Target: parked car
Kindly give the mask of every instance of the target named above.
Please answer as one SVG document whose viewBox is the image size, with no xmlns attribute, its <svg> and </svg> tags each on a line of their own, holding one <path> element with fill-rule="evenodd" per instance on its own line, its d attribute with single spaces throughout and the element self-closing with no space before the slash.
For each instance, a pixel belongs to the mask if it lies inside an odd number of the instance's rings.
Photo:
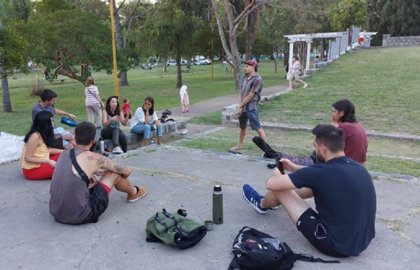
<svg viewBox="0 0 420 270">
<path fill-rule="evenodd" d="M 198 60 L 194 60 L 193 63 L 195 65 L 209 65 L 213 62 L 209 59 L 200 59 Z"/>
<path fill-rule="evenodd" d="M 167 66 L 176 66 L 176 61 L 174 60 L 168 60 L 166 63 Z"/>
</svg>

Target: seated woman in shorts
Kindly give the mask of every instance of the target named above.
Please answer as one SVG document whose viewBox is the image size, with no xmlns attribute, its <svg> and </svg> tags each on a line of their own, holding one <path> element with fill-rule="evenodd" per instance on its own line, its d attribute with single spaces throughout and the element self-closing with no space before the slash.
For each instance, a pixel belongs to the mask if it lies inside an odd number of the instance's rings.
<svg viewBox="0 0 420 270">
<path fill-rule="evenodd" d="M 111 139 L 113 144 L 113 154 L 119 154 L 127 152 L 127 139 L 123 131 L 119 128 L 120 124 L 125 125 L 127 124 L 127 120 L 124 116 L 123 112 L 120 108 L 117 96 L 111 96 L 107 99 L 104 110 L 102 114 L 102 122 L 103 128 L 101 131 L 101 135 L 102 139 Z"/>
<path fill-rule="evenodd" d="M 154 109 L 154 99 L 151 97 L 146 97 L 143 106 L 138 108 L 135 113 L 131 120 L 131 132 L 138 134 L 143 134 L 144 140 L 144 145 L 150 145 L 151 134 L 153 130 L 156 130 L 157 140 L 157 144 L 162 144 L 162 139 L 163 131 L 162 126 Z"/>
<path fill-rule="evenodd" d="M 53 128 L 51 120 L 52 114 L 47 111 L 42 111 L 37 113 L 33 121 L 31 129 L 26 135 L 24 139 L 25 144 L 22 151 L 20 159 L 20 165 L 26 179 L 31 180 L 42 180 L 51 179 L 53 174 L 56 162 L 63 150 L 54 148 L 52 146 L 55 140 Z"/>
</svg>

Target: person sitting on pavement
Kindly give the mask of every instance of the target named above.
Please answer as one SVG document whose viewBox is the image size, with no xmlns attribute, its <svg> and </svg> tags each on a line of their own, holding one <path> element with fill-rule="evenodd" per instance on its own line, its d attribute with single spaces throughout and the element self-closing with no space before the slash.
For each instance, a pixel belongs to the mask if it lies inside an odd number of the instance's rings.
<svg viewBox="0 0 420 270">
<path fill-rule="evenodd" d="M 62 154 L 56 165 L 55 172 L 52 179 L 50 190 L 51 197 L 49 203 L 49 211 L 57 222 L 68 224 L 78 224 L 93 223 L 97 222 L 99 217 L 106 209 L 108 205 L 110 192 L 114 186 L 118 191 L 127 193 L 127 202 L 134 202 L 147 195 L 147 189 L 142 186 L 140 187 L 132 185 L 128 178 L 131 173 L 131 168 L 127 166 L 123 166 L 108 158 L 98 153 L 89 151 L 96 144 L 95 140 L 96 128 L 94 124 L 89 122 L 83 122 L 75 127 L 75 133 L 77 145 L 72 149 L 66 149 Z M 72 162 L 72 155 L 74 159 Z M 99 180 L 96 178 L 100 176 Z"/>
<path fill-rule="evenodd" d="M 137 108 L 134 115 L 131 120 L 131 124 L 130 128 L 132 133 L 139 134 L 143 134 L 143 145 L 146 146 L 150 144 L 151 134 L 153 130 L 156 130 L 157 142 L 158 145 L 162 144 L 163 140 L 162 141 L 163 131 L 163 127 L 159 120 L 156 112 L 154 108 L 154 99 L 150 96 L 145 98 L 144 102 L 142 107 Z"/>
<path fill-rule="evenodd" d="M 301 65 L 297 56 L 293 56 L 292 59 L 292 64 L 287 74 L 287 79 L 289 82 L 289 88 L 286 90 L 291 90 L 294 88 L 292 87 L 293 81 L 295 81 L 302 84 L 304 89 L 305 88 L 309 85 L 304 81 L 302 80 L 300 75 L 301 73 Z"/>
<path fill-rule="evenodd" d="M 341 99 L 343 100 L 339 100 L 332 105 L 331 116 L 332 123 L 333 125 L 342 129 L 344 133 L 345 141 L 345 147 L 344 149 L 345 155 L 362 164 L 366 162 L 367 158 L 368 142 L 368 138 L 365 130 L 362 124 L 357 121 L 355 113 L 355 107 L 351 101 L 346 99 Z"/>
<path fill-rule="evenodd" d="M 35 117 L 30 130 L 26 135 L 24 139 L 25 144 L 24 144 L 20 158 L 20 165 L 22 169 L 24 177 L 29 180 L 42 180 L 51 179 L 57 161 L 60 155 L 63 150 L 54 148 L 52 147 L 55 139 L 51 120 L 52 114 L 47 111 L 40 111 Z"/>
<path fill-rule="evenodd" d="M 365 130 L 362 124 L 356 120 L 355 107 L 351 101 L 346 99 L 341 99 L 332 104 L 331 115 L 331 120 L 333 125 L 342 129 L 344 133 L 345 144 L 344 151 L 346 156 L 362 164 L 366 163 L 366 159 L 368 147 L 368 138 Z M 276 151 L 259 137 L 255 136 L 252 140 L 260 149 L 264 151 L 263 157 L 270 158 L 286 158 L 299 165 L 307 166 L 313 164 L 316 160 L 313 154 L 309 157 L 289 155 L 285 153 Z M 275 163 L 266 165 L 271 169 L 275 167 Z"/>
<path fill-rule="evenodd" d="M 66 116 L 74 120 L 77 118 L 76 116 L 63 110 L 54 107 L 57 100 L 57 94 L 53 91 L 49 89 L 44 89 L 40 96 L 41 100 L 33 107 L 32 112 L 32 120 L 34 120 L 38 112 L 43 111 L 48 111 L 54 116 L 55 114 L 62 115 Z M 63 145 L 71 147 L 76 144 L 74 139 L 74 135 L 63 128 L 55 125 L 54 119 L 52 116 L 52 124 L 54 128 L 54 134 L 62 135 L 63 141 Z M 67 144 L 70 143 L 70 145 Z"/>
<path fill-rule="evenodd" d="M 115 154 L 119 154 L 127 152 L 127 139 L 124 133 L 120 128 L 120 124 L 127 125 L 128 119 L 124 117 L 123 111 L 120 108 L 117 96 L 110 96 L 107 100 L 104 108 L 102 114 L 102 123 L 103 127 L 101 131 L 101 139 L 112 139 L 113 148 L 112 153 Z"/>
<path fill-rule="evenodd" d="M 289 174 L 281 174 L 277 167 L 266 181 L 267 192 L 263 197 L 248 184 L 243 185 L 243 197 L 259 214 L 265 214 L 269 210 L 281 205 L 287 213 L 297 228 L 312 245 L 325 254 L 337 257 L 357 256 L 368 247 L 375 234 L 376 194 L 372 179 L 365 167 L 344 155 L 344 138 L 342 130 L 332 125 L 318 125 L 312 131 L 314 138 L 313 143 L 319 163 L 306 167 L 300 166 L 286 159 L 281 159 L 284 169 L 293 172 Z M 316 211 L 312 209 L 304 199 L 314 197 Z"/>
<path fill-rule="evenodd" d="M 242 79 L 240 86 L 239 103 L 236 114 L 239 118 L 240 131 L 238 144 L 228 150 L 233 153 L 241 153 L 247 129 L 246 127 L 249 120 L 251 129 L 256 131 L 261 138 L 265 141 L 267 141 L 266 133 L 260 124 L 258 110 L 259 104 L 261 97 L 260 97 L 263 87 L 263 81 L 260 75 L 257 73 L 258 69 L 258 63 L 254 60 L 247 60 L 244 66 L 245 75 Z"/>
</svg>

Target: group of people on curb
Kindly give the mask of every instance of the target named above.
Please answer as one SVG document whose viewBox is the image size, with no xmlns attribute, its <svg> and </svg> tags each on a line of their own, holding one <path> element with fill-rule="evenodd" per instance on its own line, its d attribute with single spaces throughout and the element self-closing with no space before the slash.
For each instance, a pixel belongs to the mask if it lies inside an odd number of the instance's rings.
<svg viewBox="0 0 420 270">
<path fill-rule="evenodd" d="M 323 253 L 335 257 L 357 256 L 366 249 L 375 235 L 376 192 L 370 175 L 364 166 L 368 147 L 367 135 L 362 124 L 357 121 L 353 103 L 347 99 L 339 100 L 332 105 L 331 116 L 332 124 L 321 124 L 312 129 L 314 153 L 309 157 L 295 157 L 274 150 L 269 146 L 267 137 L 259 121 L 258 108 L 263 85 L 262 77 L 257 73 L 258 63 L 253 60 L 244 61 L 245 75 L 241 81 L 237 115 L 240 127 L 238 144 L 233 147 L 228 151 L 235 153 L 240 153 L 244 147 L 244 140 L 246 133 L 248 120 L 252 129 L 259 135 L 252 140 L 264 151 L 263 156 L 267 158 L 277 158 L 281 167 L 274 166 L 272 174 L 265 182 L 266 191 L 263 196 L 248 184 L 244 184 L 242 190 L 243 197 L 259 214 L 265 214 L 282 206 L 296 227 L 313 246 Z M 297 58 L 294 57 L 291 74 L 298 69 Z M 305 199 L 314 198 L 315 210 L 311 207 Z M 283 174 L 281 168 L 286 169 L 290 174 Z M 288 77 L 290 83 L 292 79 L 300 79 Z M 305 89 L 307 84 L 303 82 Z"/>
<path fill-rule="evenodd" d="M 244 63 L 245 74 L 240 85 L 239 105 L 236 113 L 240 128 L 238 144 L 229 150 L 239 154 L 243 148 L 248 120 L 252 130 L 256 131 L 264 153 L 269 158 L 278 158 L 283 167 L 291 173 L 283 174 L 276 166 L 265 184 L 266 191 L 263 196 L 248 184 L 243 185 L 242 196 L 258 213 L 265 214 L 282 206 L 296 227 L 313 246 L 325 254 L 336 257 L 358 256 L 370 243 L 375 236 L 376 195 L 371 176 L 364 166 L 368 144 L 366 132 L 363 127 L 356 119 L 354 105 L 348 100 L 339 100 L 332 105 L 331 118 L 333 124 L 321 124 L 312 129 L 314 153 L 310 159 L 300 163 L 284 153 L 275 151 L 268 145 L 268 138 L 259 121 L 258 108 L 263 85 L 262 77 L 257 73 L 258 63 L 251 59 Z M 76 126 L 74 135 L 56 131 L 65 136 L 68 144 L 64 150 L 53 147 L 55 138 L 54 113 L 75 118 L 75 116 L 54 107 L 57 96 L 52 90 L 45 90 L 41 95 L 41 101 L 34 107 L 32 127 L 26 136 L 20 163 L 25 177 L 32 180 L 51 178 L 49 210 L 57 222 L 68 224 L 82 224 L 96 222 L 108 206 L 109 194 L 114 186 L 118 191 L 126 193 L 128 202 L 134 202 L 148 194 L 146 187 L 133 185 L 128 178 L 131 173 L 130 167 L 121 165 L 99 153 L 90 151 L 96 144 L 95 136 L 97 127 L 93 122 L 82 122 Z M 110 96 L 104 105 L 98 104 L 102 114 L 101 136 L 111 138 L 115 149 L 125 152 L 127 145 L 123 138 L 119 125 L 126 125 L 129 117 L 119 106 L 118 97 Z M 153 98 L 147 97 L 131 118 L 130 129 L 133 133 L 142 134 L 146 140 L 150 139 L 151 130 L 155 129 L 157 134 L 157 143 L 161 144 L 162 127 L 156 114 Z M 93 98 L 86 99 L 86 106 L 93 107 L 93 99 L 100 101 L 99 92 L 90 87 L 88 93 L 92 92 Z M 94 122 L 97 116 L 96 111 L 86 108 L 92 117 L 88 118 Z M 315 209 L 304 200 L 314 197 Z M 94 84 L 93 80 L 87 88 Z"/>
</svg>

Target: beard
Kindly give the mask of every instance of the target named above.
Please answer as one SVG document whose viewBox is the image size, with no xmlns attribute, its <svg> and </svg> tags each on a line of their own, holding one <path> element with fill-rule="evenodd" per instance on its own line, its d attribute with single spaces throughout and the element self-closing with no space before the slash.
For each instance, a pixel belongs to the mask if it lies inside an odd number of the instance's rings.
<svg viewBox="0 0 420 270">
<path fill-rule="evenodd" d="M 316 152 L 316 162 L 319 163 L 324 163 L 325 161 L 325 160 L 320 154 Z"/>
</svg>

